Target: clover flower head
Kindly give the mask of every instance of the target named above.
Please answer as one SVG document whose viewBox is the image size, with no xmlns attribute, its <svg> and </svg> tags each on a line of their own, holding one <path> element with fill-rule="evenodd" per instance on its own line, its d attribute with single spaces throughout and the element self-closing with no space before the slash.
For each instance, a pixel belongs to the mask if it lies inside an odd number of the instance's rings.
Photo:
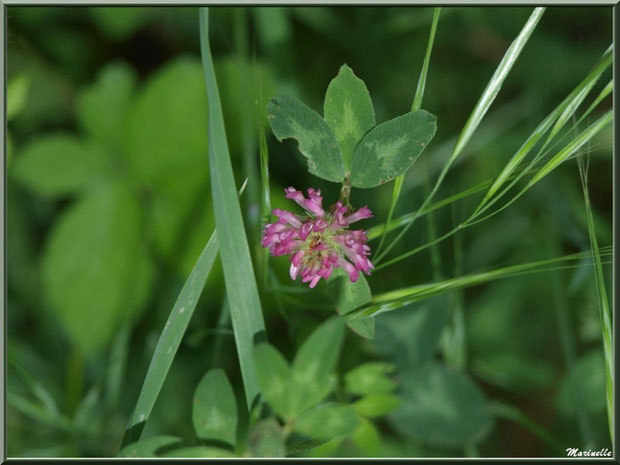
<svg viewBox="0 0 620 465">
<path fill-rule="evenodd" d="M 292 186 L 285 189 L 285 197 L 293 200 L 305 210 L 305 215 L 297 215 L 285 210 L 275 209 L 271 213 L 279 218 L 275 223 L 265 224 L 261 245 L 268 248 L 272 256 L 289 255 L 291 260 L 290 275 L 294 281 L 300 275 L 303 282 L 308 282 L 310 288 L 314 288 L 321 278 L 327 280 L 336 268 L 343 267 L 352 282 L 357 282 L 360 271 L 370 275 L 370 270 L 374 268 L 368 257 L 370 256 L 370 247 L 366 244 L 368 237 L 363 230 L 348 230 L 350 224 L 373 216 L 371 210 L 365 206 L 355 211 L 351 211 L 338 200 L 328 211 L 323 210 L 321 192 L 312 188 L 307 189 L 307 198 Z"/>
</svg>

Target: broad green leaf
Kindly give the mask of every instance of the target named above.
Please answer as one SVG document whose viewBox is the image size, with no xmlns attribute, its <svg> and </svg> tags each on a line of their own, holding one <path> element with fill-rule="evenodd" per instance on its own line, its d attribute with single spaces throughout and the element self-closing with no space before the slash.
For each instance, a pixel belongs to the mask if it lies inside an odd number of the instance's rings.
<svg viewBox="0 0 620 465">
<path fill-rule="evenodd" d="M 314 111 L 298 100 L 287 95 L 278 95 L 270 100 L 267 106 L 267 116 L 273 132 L 277 139 L 281 141 L 288 138 L 292 138 L 298 140 L 298 149 L 308 160 L 308 171 L 312 174 L 332 182 L 339 182 L 344 180 L 345 174 L 343 162 L 337 142 L 331 130 L 325 121 Z"/>
<path fill-rule="evenodd" d="M 329 299 L 333 301 L 336 311 L 340 315 L 344 315 L 371 301 L 371 291 L 364 276 L 361 273 L 357 282 L 352 283 L 344 270 L 338 268 L 333 274 L 327 285 Z M 361 320 L 346 322 L 348 326 L 359 335 L 368 339 L 374 339 L 375 327 L 374 317 Z"/>
<path fill-rule="evenodd" d="M 360 421 L 355 412 L 350 406 L 336 403 L 328 403 L 308 411 L 295 422 L 294 426 L 294 430 L 299 433 L 312 437 L 331 437 L 349 434 L 354 431 Z"/>
<path fill-rule="evenodd" d="M 91 86 L 80 91 L 77 97 L 77 119 L 84 130 L 107 147 L 113 150 L 118 150 L 122 148 L 125 141 L 128 111 L 131 105 L 136 79 L 135 74 L 130 68 L 123 64 L 117 63 L 105 67 L 98 75 L 96 80 Z"/>
<path fill-rule="evenodd" d="M 436 363 L 428 363 L 408 372 L 402 372 L 401 392 L 402 406 L 390 416 L 391 425 L 403 435 L 437 446 L 461 447 L 467 444 L 479 442 L 490 431 L 492 420 L 483 392 L 465 374 L 448 369 Z"/>
<path fill-rule="evenodd" d="M 571 369 L 562 379 L 560 383 L 556 399 L 556 405 L 558 410 L 562 415 L 571 416 L 576 414 L 576 407 L 577 403 L 582 403 L 588 411 L 593 412 L 600 413 L 604 412 L 606 407 L 605 386 L 605 364 L 604 357 L 600 349 L 594 349 L 581 356 L 576 362 Z"/>
<path fill-rule="evenodd" d="M 344 320 L 338 317 L 332 317 L 320 325 L 303 344 L 297 353 L 293 365 L 293 378 L 301 398 L 303 407 L 297 414 L 317 404 L 324 399 L 331 389 L 331 378 L 341 351 L 344 335 Z"/>
<path fill-rule="evenodd" d="M 359 395 L 382 393 L 387 393 L 393 391 L 397 384 L 389 377 L 395 370 L 394 364 L 383 362 L 370 362 L 358 366 L 346 373 L 344 378 L 346 390 L 351 393 Z"/>
<path fill-rule="evenodd" d="M 371 98 L 364 82 L 355 76 L 352 69 L 345 64 L 341 67 L 337 76 L 330 83 L 325 94 L 324 109 L 324 118 L 336 138 L 342 156 L 345 173 L 351 172 L 351 160 L 356 147 L 366 133 L 375 126 L 375 116 Z"/>
<path fill-rule="evenodd" d="M 51 307 L 72 343 L 86 356 L 90 356 L 107 345 L 121 321 L 132 316 L 143 304 L 146 293 L 135 286 L 150 287 L 150 282 L 137 274 L 147 261 L 141 255 L 146 253 L 142 243 L 141 209 L 134 194 L 126 187 L 120 184 L 111 184 L 103 186 L 74 204 L 55 225 L 50 235 L 43 259 L 43 283 L 46 296 Z"/>
<path fill-rule="evenodd" d="M 235 395 L 232 387 L 224 371 L 217 368 L 206 373 L 195 390 L 192 412 L 192 421 L 197 435 L 199 439 L 222 441 L 234 446 L 236 442 L 237 420 L 237 408 Z"/>
<path fill-rule="evenodd" d="M 7 86 L 6 93 L 7 102 L 6 105 L 6 119 L 9 121 L 19 114 L 26 105 L 31 78 L 28 74 L 22 73 L 10 80 Z"/>
<path fill-rule="evenodd" d="M 291 369 L 288 363 L 284 358 L 274 347 L 267 343 L 263 342 L 258 344 L 254 347 L 254 357 L 257 377 L 261 392 L 268 404 L 278 415 L 287 420 L 291 420 L 298 414 L 298 410 L 291 400 L 292 388 L 291 384 L 293 379 Z"/>
<path fill-rule="evenodd" d="M 351 405 L 357 413 L 362 416 L 368 418 L 372 418 L 385 415 L 395 410 L 400 405 L 401 399 L 396 395 L 389 393 L 375 393 L 364 396 Z"/>
<path fill-rule="evenodd" d="M 214 447 L 202 446 L 194 446 L 192 447 L 187 447 L 161 453 L 158 457 L 191 458 L 226 458 L 237 457 L 234 453 L 228 450 Z"/>
<path fill-rule="evenodd" d="M 355 150 L 351 166 L 351 182 L 353 186 L 360 188 L 371 188 L 385 183 L 406 172 L 417 159 L 433 137 L 436 130 L 436 117 L 424 110 L 419 110 L 398 117 L 377 126 L 366 134 Z"/>
<path fill-rule="evenodd" d="M 48 197 L 62 196 L 73 193 L 80 189 L 96 184 L 100 177 L 106 175 L 110 164 L 110 156 L 99 145 L 81 140 L 72 135 L 60 133 L 56 133 L 39 137 L 24 148 L 14 159 L 8 174 L 40 195 Z"/>
<path fill-rule="evenodd" d="M 375 342 L 375 346 L 379 352 L 401 367 L 407 367 L 424 362 L 430 358 L 436 350 L 441 333 L 448 320 L 452 298 L 448 295 L 442 295 L 411 305 L 404 310 L 378 316 Z"/>
<path fill-rule="evenodd" d="M 190 320 L 218 252 L 218 239 L 215 231 L 211 236 L 182 289 L 173 307 L 158 341 L 144 381 L 133 413 L 123 439 L 123 444 L 127 444 L 134 437 L 139 437 L 152 410 Z"/>
<path fill-rule="evenodd" d="M 217 83 L 211 55 L 209 40 L 208 8 L 201 7 L 200 12 L 200 38 L 202 62 L 204 75 L 202 80 L 206 85 L 209 104 L 208 121 L 209 145 L 208 156 L 211 179 L 212 201 L 215 217 L 228 299 L 248 409 L 251 409 L 260 392 L 252 351 L 255 342 L 265 338 L 265 329 L 262 311 L 240 205 L 235 186 L 235 181 L 229 152 Z"/>
<path fill-rule="evenodd" d="M 206 174 L 208 170 L 207 151 L 207 112 L 208 108 L 200 62 L 191 58 L 180 58 L 167 65 L 151 77 L 146 86 L 139 94 L 129 116 L 128 123 L 128 158 L 135 175 L 145 185 L 154 188 L 174 177 L 182 178 L 189 173 L 199 171 Z"/>
<path fill-rule="evenodd" d="M 351 436 L 351 439 L 356 446 L 368 457 L 377 457 L 381 455 L 382 447 L 381 438 L 378 430 L 374 424 L 365 418 L 360 418 L 359 425 L 358 426 Z"/>
<path fill-rule="evenodd" d="M 117 457 L 135 458 L 146 457 L 157 457 L 157 451 L 162 448 L 171 446 L 176 443 L 180 443 L 180 439 L 177 437 L 161 435 L 163 436 L 156 436 L 144 439 L 130 444 L 122 448 Z"/>
<path fill-rule="evenodd" d="M 273 418 L 268 418 L 257 423 L 250 433 L 248 441 L 250 450 L 253 457 L 286 457 L 285 436 L 279 423 Z"/>
</svg>

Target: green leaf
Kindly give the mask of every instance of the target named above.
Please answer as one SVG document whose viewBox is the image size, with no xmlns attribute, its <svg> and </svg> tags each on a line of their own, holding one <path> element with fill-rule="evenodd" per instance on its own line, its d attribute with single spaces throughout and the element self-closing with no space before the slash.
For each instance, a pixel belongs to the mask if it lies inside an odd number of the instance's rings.
<svg viewBox="0 0 620 465">
<path fill-rule="evenodd" d="M 341 351 L 344 334 L 344 320 L 338 317 L 332 317 L 317 327 L 307 340 L 303 344 L 297 353 L 293 365 L 293 377 L 299 393 L 302 406 L 297 413 L 301 413 L 308 408 L 318 404 L 331 391 L 331 378 Z"/>
<path fill-rule="evenodd" d="M 128 123 L 128 158 L 134 173 L 141 182 L 149 187 L 156 188 L 173 177 L 183 178 L 187 174 L 199 171 L 206 174 L 208 170 L 207 151 L 207 102 L 204 86 L 204 80 L 199 61 L 191 58 L 180 58 L 167 65 L 151 77 L 146 86 L 139 94 L 129 116 Z"/>
<path fill-rule="evenodd" d="M 556 399 L 556 405 L 558 410 L 562 415 L 569 416 L 574 416 L 577 412 L 576 408 L 577 402 L 582 403 L 588 411 L 598 413 L 604 412 L 606 407 L 605 384 L 605 363 L 603 354 L 600 349 L 594 349 L 581 356 L 576 362 L 571 369 L 561 380 Z"/>
<path fill-rule="evenodd" d="M 366 134 L 355 150 L 352 161 L 351 180 L 353 186 L 360 188 L 371 188 L 385 183 L 406 172 L 417 159 L 433 137 L 436 130 L 436 117 L 424 110 L 419 110 L 398 117 L 377 126 Z"/>
<path fill-rule="evenodd" d="M 452 298 L 448 295 L 442 295 L 412 305 L 401 311 L 382 315 L 378 318 L 375 345 L 378 351 L 401 367 L 407 367 L 424 362 L 430 358 L 436 350 L 441 333 L 448 320 Z"/>
<path fill-rule="evenodd" d="M 372 418 L 385 415 L 396 409 L 401 404 L 401 399 L 396 395 L 389 393 L 376 393 L 367 395 L 355 402 L 352 406 L 357 413 L 363 417 Z"/>
<path fill-rule="evenodd" d="M 200 8 L 200 29 L 201 51 L 203 69 L 209 103 L 208 129 L 209 133 L 209 161 L 211 180 L 212 200 L 220 246 L 221 259 L 226 283 L 226 288 L 248 408 L 251 409 L 259 394 L 259 388 L 252 351 L 255 341 L 265 337 L 265 329 L 259 296 L 239 201 L 235 187 L 235 182 L 227 142 L 221 106 L 209 42 L 208 8 Z"/>
<path fill-rule="evenodd" d="M 157 457 L 157 450 L 170 446 L 180 441 L 181 440 L 177 437 L 161 435 L 148 438 L 130 444 L 122 448 L 117 457 L 137 458 L 142 457 Z"/>
<path fill-rule="evenodd" d="M 6 92 L 7 103 L 6 110 L 6 119 L 9 121 L 19 114 L 26 105 L 31 79 L 29 75 L 25 73 L 21 73 L 9 81 Z"/>
<path fill-rule="evenodd" d="M 136 79 L 135 74 L 130 68 L 123 64 L 116 64 L 108 65 L 99 73 L 95 82 L 89 87 L 81 91 L 77 97 L 77 104 L 76 115 L 79 123 L 86 132 L 110 149 L 120 149 L 125 141 L 128 111 L 131 105 Z"/>
<path fill-rule="evenodd" d="M 318 327 L 304 343 L 298 352 L 294 361 L 292 369 L 282 355 L 272 346 L 266 343 L 259 343 L 254 349 L 256 368 L 261 391 L 269 404 L 277 414 L 287 421 L 292 421 L 308 409 L 320 403 L 329 393 L 333 386 L 333 372 L 340 353 L 344 332 L 344 321 L 337 316 L 329 319 Z"/>
<path fill-rule="evenodd" d="M 11 166 L 10 175 L 41 196 L 52 197 L 67 195 L 96 184 L 99 178 L 107 173 L 110 163 L 109 154 L 97 144 L 83 141 L 72 135 L 60 133 L 56 133 L 39 137 L 24 148 L 15 158 Z"/>
<path fill-rule="evenodd" d="M 299 151 L 308 159 L 308 171 L 312 174 L 332 182 L 339 182 L 344 180 L 345 174 L 342 156 L 333 133 L 327 124 L 317 113 L 295 98 L 285 95 L 280 95 L 271 98 L 267 106 L 267 116 L 273 132 L 279 141 L 289 138 L 297 139 Z"/>
<path fill-rule="evenodd" d="M 262 393 L 270 407 L 281 417 L 288 421 L 295 418 L 299 410 L 291 397 L 294 391 L 290 385 L 292 382 L 292 374 L 291 369 L 288 363 L 280 353 L 274 347 L 267 343 L 263 342 L 258 344 L 254 347 L 254 357 L 258 382 Z"/>
<path fill-rule="evenodd" d="M 337 77 L 330 82 L 326 92 L 324 104 L 324 118 L 336 138 L 342 156 L 345 173 L 351 172 L 351 160 L 356 147 L 366 133 L 375 126 L 375 116 L 371 98 L 364 82 L 355 76 L 352 69 L 345 64 L 340 69 Z"/>
<path fill-rule="evenodd" d="M 387 393 L 392 391 L 396 388 L 396 383 L 388 377 L 394 372 L 396 367 L 393 364 L 384 362 L 370 362 L 358 366 L 346 373 L 344 378 L 346 390 L 350 393 L 360 395 L 380 393 Z"/>
<path fill-rule="evenodd" d="M 377 457 L 381 455 L 381 438 L 378 430 L 372 422 L 364 418 L 360 418 L 359 424 L 351 437 L 354 444 L 368 457 Z"/>
<path fill-rule="evenodd" d="M 151 267 L 143 256 L 146 252 L 142 243 L 141 208 L 132 192 L 120 184 L 104 185 L 73 205 L 61 218 L 52 230 L 43 259 L 43 282 L 45 293 L 53 310 L 71 341 L 84 355 L 90 356 L 107 345 L 121 321 L 133 316 L 144 303 L 147 292 L 137 287 L 150 287 L 150 280 L 139 275 L 139 271 L 151 273 L 145 269 Z"/>
<path fill-rule="evenodd" d="M 192 421 L 197 435 L 200 439 L 222 441 L 234 446 L 236 442 L 237 420 L 237 408 L 235 395 L 232 387 L 224 371 L 217 368 L 206 373 L 198 385 L 195 392 L 192 413 Z"/>
<path fill-rule="evenodd" d="M 140 392 L 138 400 L 123 439 L 123 444 L 128 443 L 134 437 L 139 437 L 152 410 L 190 320 L 218 252 L 218 239 L 215 231 L 211 236 L 182 289 L 173 307 L 159 339 Z"/>
<path fill-rule="evenodd" d="M 459 447 L 480 441 L 490 431 L 492 420 L 483 392 L 465 374 L 451 370 L 434 363 L 429 363 L 412 371 L 402 373 L 401 392 L 402 403 L 400 408 L 390 416 L 390 422 L 397 431 L 404 435 L 433 445 Z"/>
<path fill-rule="evenodd" d="M 295 422 L 294 426 L 294 430 L 299 433 L 312 437 L 331 437 L 349 434 L 354 431 L 360 421 L 355 412 L 350 406 L 336 403 L 328 403 L 308 411 Z"/>
<path fill-rule="evenodd" d="M 279 423 L 273 418 L 268 418 L 257 423 L 252 430 L 249 436 L 249 447 L 253 457 L 286 457 L 285 436 Z"/>
<path fill-rule="evenodd" d="M 203 446 L 194 446 L 192 447 L 188 447 L 177 449 L 159 454 L 159 457 L 192 458 L 219 458 L 221 457 L 226 458 L 237 457 L 234 453 L 225 449 Z"/>
<path fill-rule="evenodd" d="M 331 278 L 328 282 L 328 298 L 331 299 L 336 310 L 339 315 L 344 315 L 371 301 L 371 291 L 364 276 L 360 274 L 358 281 L 352 283 L 345 271 L 339 268 L 333 274 Z M 368 318 L 366 319 L 347 322 L 347 326 L 356 333 L 365 338 L 370 339 L 374 339 L 375 329 L 374 318 Z"/>
</svg>

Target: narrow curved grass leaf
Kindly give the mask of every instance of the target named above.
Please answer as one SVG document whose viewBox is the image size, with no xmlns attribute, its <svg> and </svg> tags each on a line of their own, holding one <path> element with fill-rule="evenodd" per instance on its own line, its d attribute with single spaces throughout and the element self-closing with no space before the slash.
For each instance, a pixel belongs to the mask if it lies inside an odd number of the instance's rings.
<svg viewBox="0 0 620 465">
<path fill-rule="evenodd" d="M 335 137 L 330 128 L 320 115 L 297 99 L 287 95 L 279 95 L 270 99 L 267 108 L 267 117 L 274 134 L 279 141 L 292 137 L 298 141 L 298 150 L 308 159 L 308 171 L 312 174 L 332 182 L 341 182 L 345 176 L 343 160 Z"/>
<path fill-rule="evenodd" d="M 352 69 L 345 64 L 341 67 L 337 76 L 330 83 L 325 94 L 324 109 L 324 119 L 332 130 L 337 141 L 342 155 L 345 173 L 350 172 L 351 160 L 356 147 L 366 133 L 375 126 L 375 113 L 369 93 L 364 82 L 355 76 Z"/>
<path fill-rule="evenodd" d="M 554 155 L 533 177 L 518 195 L 519 196 L 548 174 L 563 162 L 565 161 L 608 124 L 613 120 L 613 111 L 609 111 L 604 115 L 583 131 L 574 139 L 570 142 L 561 150 Z"/>
<path fill-rule="evenodd" d="M 411 109 L 412 112 L 421 109 L 422 100 L 423 98 L 430 59 L 441 8 L 437 6 L 434 11 L 432 24 L 426 51 Z M 387 226 L 391 221 L 397 201 L 398 201 L 404 180 L 405 173 L 396 178 L 393 189 L 391 204 L 380 242 L 376 251 L 377 256 L 381 250 L 388 231 Z"/>
<path fill-rule="evenodd" d="M 266 337 L 261 306 L 248 244 L 243 222 L 239 200 L 236 193 L 234 177 L 228 148 L 221 106 L 210 49 L 208 8 L 202 7 L 200 11 L 200 36 L 202 61 L 208 101 L 209 122 L 208 126 L 209 158 L 213 204 L 227 293 L 248 408 L 251 409 L 260 391 L 256 377 L 252 351 L 255 340 Z"/>
<path fill-rule="evenodd" d="M 351 182 L 354 187 L 361 188 L 371 188 L 385 183 L 406 172 L 417 159 L 436 133 L 436 117 L 425 110 L 419 110 L 414 112 L 407 113 L 377 126 L 364 136 L 354 152 L 351 169 Z"/>
<path fill-rule="evenodd" d="M 467 121 L 456 143 L 449 161 L 448 165 L 459 156 L 465 146 L 475 131 L 498 94 L 507 76 L 534 30 L 545 11 L 545 7 L 536 7 L 517 37 L 512 43 L 505 54 Z"/>
<path fill-rule="evenodd" d="M 397 236 L 376 259 L 375 264 L 376 266 L 382 259 L 401 239 L 431 201 L 438 190 L 452 164 L 462 152 L 465 146 L 469 141 L 498 94 L 507 76 L 546 9 L 542 7 L 536 7 L 517 37 L 509 47 L 478 101 L 460 133 L 450 157 L 444 166 L 433 188 L 415 215 Z"/>
<path fill-rule="evenodd" d="M 133 438 L 139 438 L 152 410 L 190 320 L 218 252 L 218 239 L 215 231 L 214 232 L 197 261 L 178 297 L 158 341 L 136 405 L 123 439 L 123 445 L 128 444 Z"/>
<path fill-rule="evenodd" d="M 583 160 L 578 158 L 579 168 L 582 184 L 587 220 L 588 231 L 591 247 L 593 251 L 594 271 L 599 308 L 604 353 L 605 369 L 606 402 L 610 436 L 612 444 L 614 440 L 614 403 L 613 382 L 614 378 L 613 353 L 613 338 L 612 315 L 609 305 L 605 283 L 600 250 L 599 248 L 589 195 L 588 182 L 588 166 L 584 164 Z"/>
<path fill-rule="evenodd" d="M 475 216 L 486 203 L 501 187 L 545 133 L 553 126 L 545 144 L 539 152 L 542 152 L 547 143 L 552 139 L 574 113 L 600 76 L 608 67 L 611 63 L 612 57 L 612 50 L 608 49 L 587 76 L 580 83 L 536 128 L 510 160 L 496 179 L 474 213 Z M 605 95 L 605 88 L 586 113 L 596 106 Z M 526 174 L 526 169 L 522 174 Z"/>
<path fill-rule="evenodd" d="M 203 440 L 212 440 L 225 442 L 232 446 L 236 444 L 237 420 L 237 406 L 234 391 L 224 371 L 220 369 L 208 371 L 197 386 L 194 396 L 192 410 L 192 419 L 196 435 Z"/>
<path fill-rule="evenodd" d="M 475 273 L 438 282 L 418 285 L 388 292 L 374 296 L 370 304 L 347 315 L 347 320 L 352 321 L 362 318 L 372 317 L 384 312 L 394 310 L 435 295 L 456 289 L 477 285 L 490 281 L 532 272 L 551 271 L 559 268 L 550 266 L 579 260 L 592 255 L 588 253 L 577 253 L 550 259 L 510 266 L 486 272 Z M 610 249 L 602 249 L 601 254 L 610 254 Z"/>
</svg>

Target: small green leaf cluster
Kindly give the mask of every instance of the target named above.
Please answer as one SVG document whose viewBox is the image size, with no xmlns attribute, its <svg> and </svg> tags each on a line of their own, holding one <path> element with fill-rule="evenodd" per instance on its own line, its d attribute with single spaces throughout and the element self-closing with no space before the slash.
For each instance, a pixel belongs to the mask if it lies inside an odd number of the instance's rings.
<svg viewBox="0 0 620 465">
<path fill-rule="evenodd" d="M 343 65 L 338 74 L 330 83 L 325 94 L 323 117 L 297 99 L 287 95 L 279 95 L 272 98 L 267 107 L 267 116 L 273 132 L 278 140 L 290 138 L 297 140 L 299 152 L 307 159 L 309 173 L 329 181 L 346 183 L 358 188 L 372 188 L 392 180 L 405 172 L 411 167 L 434 136 L 436 129 L 436 117 L 423 109 L 405 114 L 376 126 L 374 109 L 365 83 L 355 75 L 350 67 Z"/>
<path fill-rule="evenodd" d="M 372 420 L 390 413 L 400 405 L 400 399 L 394 392 L 397 386 L 393 378 L 394 364 L 375 362 L 362 364 L 345 373 L 343 379 L 337 379 L 336 368 L 345 335 L 345 324 L 342 318 L 332 317 L 320 325 L 301 346 L 291 365 L 271 344 L 262 341 L 253 347 L 258 379 L 265 404 L 256 404 L 250 415 L 249 424 L 239 429 L 237 399 L 224 371 L 217 369 L 208 371 L 197 386 L 192 402 L 192 420 L 196 438 L 185 442 L 174 436 L 157 436 L 141 439 L 124 447 L 118 455 L 122 457 L 279 457 L 311 453 L 312 448 L 333 448 L 349 441 L 366 454 L 376 453 L 380 448 L 380 435 Z"/>
</svg>

